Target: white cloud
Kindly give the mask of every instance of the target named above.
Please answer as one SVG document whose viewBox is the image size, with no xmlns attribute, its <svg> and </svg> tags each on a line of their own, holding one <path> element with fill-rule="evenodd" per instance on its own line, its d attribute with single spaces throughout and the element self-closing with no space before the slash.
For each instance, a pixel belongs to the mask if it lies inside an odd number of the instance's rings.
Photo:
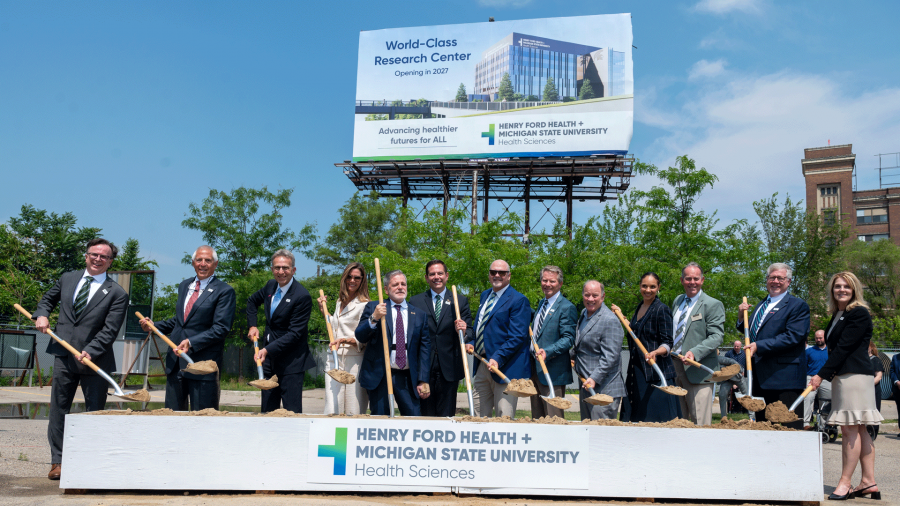
<svg viewBox="0 0 900 506">
<path fill-rule="evenodd" d="M 713 61 L 709 61 L 704 59 L 695 63 L 691 68 L 688 76 L 689 80 L 697 80 L 703 78 L 709 78 L 719 76 L 725 72 L 725 66 L 727 63 L 724 59 L 720 59 Z"/>
<path fill-rule="evenodd" d="M 762 12 L 762 0 L 700 0 L 694 7 L 695 10 L 717 14 L 723 14 L 735 11 L 738 11 L 746 13 L 757 14 Z"/>
<path fill-rule="evenodd" d="M 533 0 L 478 0 L 479 5 L 483 7 L 504 7 L 519 8 L 531 4 Z"/>
</svg>

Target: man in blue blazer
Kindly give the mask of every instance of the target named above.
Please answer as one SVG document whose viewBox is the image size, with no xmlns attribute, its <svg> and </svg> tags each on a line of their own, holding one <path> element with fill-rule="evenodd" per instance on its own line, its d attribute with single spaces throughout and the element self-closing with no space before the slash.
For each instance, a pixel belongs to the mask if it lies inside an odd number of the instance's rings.
<svg viewBox="0 0 900 506">
<path fill-rule="evenodd" d="M 541 287 L 545 297 L 539 303 L 531 325 L 538 348 L 537 352 L 545 362 L 554 390 L 555 397 L 565 397 L 565 388 L 573 380 L 569 350 L 574 346 L 578 313 L 574 305 L 560 293 L 563 280 L 563 274 L 560 267 L 549 265 L 542 269 L 540 279 Z M 537 419 L 546 416 L 565 418 L 563 410 L 549 405 L 539 396 L 531 396 L 532 418 Z M 535 361 L 532 367 L 532 380 L 541 396 L 549 396 L 550 389 L 539 363 Z"/>
<path fill-rule="evenodd" d="M 496 260 L 490 265 L 489 272 L 492 288 L 481 293 L 479 310 L 476 320 L 476 332 L 471 344 L 467 344 L 467 352 L 474 351 L 489 361 L 492 369 L 498 369 L 510 379 L 529 379 L 532 371 L 532 361 L 529 350 L 530 339 L 528 333 L 531 314 L 530 304 L 526 297 L 510 286 L 511 273 L 508 263 L 502 260 Z M 477 416 L 490 416 L 494 410 L 497 416 L 515 417 L 516 397 L 503 394 L 505 386 L 497 375 L 490 372 L 476 360 L 474 364 L 473 399 Z"/>
<path fill-rule="evenodd" d="M 305 371 L 315 367 L 315 362 L 311 356 L 308 341 L 308 323 L 312 308 L 311 297 L 307 289 L 293 278 L 296 271 L 294 254 L 286 249 L 280 249 L 272 255 L 272 270 L 274 278 L 261 289 L 249 297 L 246 307 L 249 328 L 248 333 L 250 339 L 255 342 L 261 337 L 257 325 L 257 312 L 260 305 L 264 305 L 266 320 L 263 342 L 259 344 L 259 352 L 254 358 L 263 361 L 263 374 L 267 379 L 277 374 L 279 387 L 261 391 L 261 409 L 263 413 L 274 411 L 283 405 L 284 409 L 297 413 L 302 413 L 302 394 Z"/>
<path fill-rule="evenodd" d="M 211 246 L 200 246 L 191 257 L 196 276 L 185 280 L 179 285 L 175 317 L 154 323 L 157 329 L 168 336 L 177 346 L 179 353 L 186 353 L 196 362 L 211 360 L 215 361 L 220 372 L 223 367 L 225 340 L 231 328 L 236 308 L 236 297 L 234 288 L 214 276 L 218 263 L 218 256 Z M 167 377 L 165 407 L 176 411 L 199 410 L 210 408 L 218 409 L 220 391 L 219 374 L 193 374 L 185 372 L 187 362 L 170 349 L 167 353 L 164 368 Z M 149 332 L 149 318 L 140 321 L 143 329 Z"/>
<path fill-rule="evenodd" d="M 744 352 L 752 354 L 754 379 L 752 390 L 755 396 L 762 396 L 767 404 L 779 401 L 788 406 L 802 393 L 806 386 L 806 342 L 810 326 L 810 311 L 808 303 L 788 293 L 793 270 L 785 263 L 773 263 L 767 270 L 766 284 L 769 296 L 748 312 L 750 344 Z M 791 428 L 802 429 L 805 406 L 801 402 L 795 411 L 800 420 L 784 425 Z M 738 306 L 741 312 L 737 324 L 738 331 L 744 332 L 743 310 L 750 310 L 749 306 L 742 303 Z M 764 410 L 756 413 L 757 422 L 766 420 Z"/>
<path fill-rule="evenodd" d="M 390 307 L 386 304 L 373 301 L 367 303 L 355 332 L 356 340 L 367 345 L 357 381 L 368 391 L 371 415 L 389 415 L 394 407 L 390 405 L 386 378 L 383 339 L 380 327 L 382 317 L 387 325 L 390 350 L 391 372 L 395 400 L 402 416 L 421 416 L 420 399 L 427 399 L 430 394 L 429 378 L 431 367 L 431 342 L 425 312 L 407 303 L 407 279 L 402 271 L 396 270 L 385 274 L 384 281 L 388 294 Z"/>
</svg>

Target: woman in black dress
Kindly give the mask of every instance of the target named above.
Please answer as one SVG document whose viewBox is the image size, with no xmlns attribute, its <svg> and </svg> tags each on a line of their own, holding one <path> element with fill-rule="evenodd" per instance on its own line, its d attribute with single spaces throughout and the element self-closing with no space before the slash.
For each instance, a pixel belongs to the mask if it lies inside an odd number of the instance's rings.
<svg viewBox="0 0 900 506">
<path fill-rule="evenodd" d="M 666 422 L 681 416 L 680 409 L 676 398 L 657 389 L 653 385 L 660 385 L 660 378 L 649 362 L 651 358 L 655 360 L 669 385 L 674 384 L 675 372 L 669 354 L 673 341 L 673 318 L 670 308 L 659 300 L 660 279 L 656 273 L 648 272 L 641 277 L 640 290 L 643 301 L 635 310 L 630 325 L 634 333 L 648 351 L 645 356 L 632 340 L 628 339 L 630 355 L 627 371 L 626 386 L 630 408 L 630 422 Z M 619 309 L 614 305 L 610 305 L 613 310 Z"/>
</svg>

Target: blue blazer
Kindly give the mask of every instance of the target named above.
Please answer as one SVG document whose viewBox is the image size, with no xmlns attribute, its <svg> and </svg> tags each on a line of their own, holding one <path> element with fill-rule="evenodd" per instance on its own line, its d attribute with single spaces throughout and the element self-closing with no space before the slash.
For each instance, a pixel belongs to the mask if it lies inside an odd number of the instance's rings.
<svg viewBox="0 0 900 506">
<path fill-rule="evenodd" d="M 531 316 L 530 303 L 524 295 L 509 286 L 495 303 L 485 322 L 484 341 L 486 360 L 494 359 L 498 364 L 501 371 L 510 379 L 529 379 L 532 371 L 532 359 L 529 349 L 530 339 L 528 332 Z M 478 313 L 473 318 L 476 323 L 476 334 L 479 324 L 480 308 L 483 307 L 493 290 L 489 289 L 481 293 Z M 481 361 L 475 360 L 473 375 L 478 369 Z M 494 381 L 501 382 L 500 377 L 492 373 Z"/>
<path fill-rule="evenodd" d="M 803 389 L 806 385 L 806 366 L 805 349 L 810 326 L 810 309 L 806 302 L 788 293 L 777 305 L 771 308 L 758 329 L 756 337 L 757 351 L 753 357 L 754 374 L 761 388 L 774 390 Z M 748 318 L 751 322 L 763 300 L 748 312 Z M 744 332 L 743 322 L 738 322 L 737 331 Z"/>
<path fill-rule="evenodd" d="M 385 364 L 381 322 L 372 329 L 368 321 L 378 303 L 378 300 L 367 302 L 355 333 L 356 340 L 367 345 L 364 352 L 363 363 L 360 368 L 358 381 L 362 387 L 368 390 L 375 390 L 385 376 Z M 420 382 L 428 383 L 430 379 L 431 359 L 431 344 L 425 311 L 411 305 L 407 300 L 408 310 L 408 327 L 406 331 L 407 359 L 414 388 Z M 395 347 L 394 332 L 393 311 L 388 311 L 385 318 L 387 324 L 389 346 Z M 418 389 L 412 388 L 418 398 Z"/>
</svg>

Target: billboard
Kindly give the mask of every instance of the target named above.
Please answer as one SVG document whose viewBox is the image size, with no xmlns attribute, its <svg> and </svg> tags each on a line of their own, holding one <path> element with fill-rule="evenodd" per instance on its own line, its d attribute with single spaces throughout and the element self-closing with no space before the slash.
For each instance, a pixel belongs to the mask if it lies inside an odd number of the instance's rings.
<svg viewBox="0 0 900 506">
<path fill-rule="evenodd" d="M 360 33 L 353 157 L 353 161 L 569 156 L 627 153 L 633 132 L 633 79 L 631 14 L 617 14 L 389 29 Z"/>
</svg>

